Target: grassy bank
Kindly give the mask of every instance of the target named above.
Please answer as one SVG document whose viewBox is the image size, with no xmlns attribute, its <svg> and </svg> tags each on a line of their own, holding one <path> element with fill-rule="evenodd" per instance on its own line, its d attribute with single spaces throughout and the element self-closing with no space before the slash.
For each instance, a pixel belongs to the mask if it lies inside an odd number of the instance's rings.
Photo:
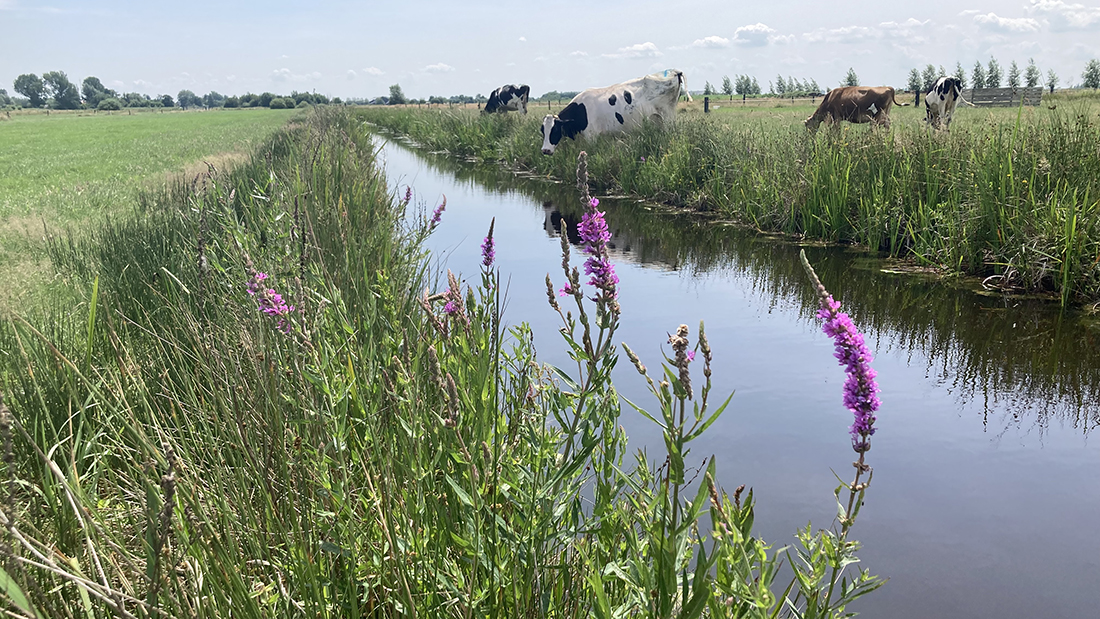
<svg viewBox="0 0 1100 619">
<path fill-rule="evenodd" d="M 183 179 L 191 180 L 211 163 L 220 168 L 243 161 L 263 140 L 292 116 L 294 111 L 235 111 L 116 114 L 64 113 L 17 113 L 0 125 L 0 310 L 25 305 L 32 297 L 43 296 L 39 288 L 53 276 L 45 267 L 43 242 L 44 228 L 56 235 L 100 224 L 107 218 L 130 213 L 141 192 Z"/>
<path fill-rule="evenodd" d="M 757 228 L 843 243 L 853 243 L 950 271 L 991 278 L 988 283 L 1009 290 L 1050 291 L 1067 303 L 1100 301 L 1100 150 L 1100 120 L 1090 100 L 1052 100 L 1040 108 L 960 110 L 950 134 L 927 131 L 922 110 L 895 108 L 893 131 L 874 131 L 865 126 L 845 125 L 811 135 L 800 124 L 811 108 L 722 108 L 707 116 L 692 107 L 667 128 L 649 126 L 625 136 L 606 136 L 584 143 L 565 141 L 551 158 L 541 155 L 540 116 L 480 116 L 468 112 L 362 109 L 362 119 L 408 136 L 429 149 L 499 162 L 563 180 L 571 179 L 571 161 L 582 147 L 590 153 L 593 176 L 600 192 L 634 194 L 673 205 L 716 212 Z"/>
<path fill-rule="evenodd" d="M 344 110 L 328 109 L 285 128 L 234 170 L 146 194 L 136 216 L 103 224 L 78 239 L 50 243 L 51 264 L 78 286 L 83 302 L 15 318 L 0 327 L 0 407 L 2 560 L 5 609 L 22 616 L 253 617 L 773 616 L 786 606 L 815 617 L 832 616 L 881 582 L 849 566 L 859 545 L 847 537 L 865 486 L 838 489 L 849 507 L 834 530 L 798 532 L 800 550 L 788 558 L 797 573 L 789 589 L 776 582 L 780 554 L 753 535 L 752 493 L 723 492 L 713 463 L 701 472 L 685 467 L 686 448 L 725 408 L 709 391 L 711 352 L 702 334 L 681 326 L 664 376 L 653 370 L 654 405 L 646 414 L 662 427 L 667 450 L 660 461 L 627 461 L 611 370 L 618 361 L 616 299 L 603 288 L 595 304 L 581 291 L 556 303 L 576 366 L 557 370 L 539 365 L 525 326 L 502 333 L 500 285 L 488 241 L 480 282 L 468 287 L 427 274 L 421 243 L 437 224 L 426 212 L 406 217 L 407 202 L 390 196 L 365 129 Z"/>
</svg>

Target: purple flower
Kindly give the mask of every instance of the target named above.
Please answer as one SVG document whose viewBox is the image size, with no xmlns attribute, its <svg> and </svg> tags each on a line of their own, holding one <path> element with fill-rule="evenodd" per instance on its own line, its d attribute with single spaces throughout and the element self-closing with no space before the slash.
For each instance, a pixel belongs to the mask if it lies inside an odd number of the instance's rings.
<svg viewBox="0 0 1100 619">
<path fill-rule="evenodd" d="M 863 336 L 852 322 L 848 314 L 838 311 L 841 305 L 830 295 L 823 295 L 821 299 L 821 307 L 816 315 L 823 323 L 823 331 L 834 340 L 835 356 L 845 369 L 847 376 L 843 391 L 844 406 L 854 414 L 854 422 L 850 428 L 854 448 L 860 453 L 870 448 L 867 439 L 876 432 L 873 425 L 876 420 L 875 412 L 881 404 L 877 394 L 879 389 L 875 380 L 876 372 L 870 365 L 873 357 L 864 340 Z"/>
<path fill-rule="evenodd" d="M 574 292 L 569 282 L 566 282 L 564 286 L 558 290 L 560 296 L 572 295 Z"/>
<path fill-rule="evenodd" d="M 591 208 L 595 209 L 599 204 L 599 200 L 596 198 L 591 198 L 590 200 L 590 204 Z"/>
<path fill-rule="evenodd" d="M 695 357 L 695 351 L 688 351 L 686 354 L 686 358 L 687 358 L 689 362 L 693 361 Z"/>
<path fill-rule="evenodd" d="M 261 282 L 269 278 L 266 273 L 255 271 L 249 266 L 251 274 L 247 287 L 248 294 L 255 298 L 259 310 L 266 315 L 276 319 L 276 327 L 285 334 L 291 334 L 292 326 L 287 318 L 289 314 L 295 310 L 295 306 L 289 306 L 275 289 L 261 286 Z"/>
<path fill-rule="evenodd" d="M 493 234 L 495 223 L 495 216 L 491 223 L 488 235 L 485 238 L 481 246 L 482 254 L 483 258 L 482 265 L 487 268 L 491 267 L 495 258 L 495 246 Z"/>
<path fill-rule="evenodd" d="M 604 213 L 594 209 L 598 203 L 597 198 L 592 198 L 590 203 L 591 209 L 582 216 L 582 220 L 578 226 L 578 233 L 584 245 L 583 251 L 590 256 L 585 263 L 585 274 L 592 276 L 588 283 L 602 290 L 606 291 L 612 299 L 616 296 L 615 286 L 619 280 L 607 255 L 607 243 L 611 237 L 607 224 L 604 218 Z"/>
<path fill-rule="evenodd" d="M 407 186 L 407 188 L 403 203 L 407 205 L 411 200 L 412 198 L 412 191 L 411 186 Z"/>
<path fill-rule="evenodd" d="M 456 313 L 458 309 L 458 307 L 454 300 L 449 300 L 444 306 L 444 312 L 449 315 L 452 315 Z"/>
<path fill-rule="evenodd" d="M 433 215 L 430 221 L 429 229 L 433 229 L 439 224 L 441 220 L 442 214 L 446 207 L 446 197 L 444 194 L 441 204 L 433 211 Z"/>
</svg>

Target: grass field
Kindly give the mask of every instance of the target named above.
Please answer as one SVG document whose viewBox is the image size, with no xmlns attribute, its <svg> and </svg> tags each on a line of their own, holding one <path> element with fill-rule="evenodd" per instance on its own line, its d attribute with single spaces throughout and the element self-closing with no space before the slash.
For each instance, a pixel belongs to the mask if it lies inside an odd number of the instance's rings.
<svg viewBox="0 0 1100 619">
<path fill-rule="evenodd" d="M 0 323 L 0 607 L 13 616 L 36 617 L 555 617 L 775 617 L 785 607 L 809 617 L 839 616 L 850 602 L 883 582 L 853 564 L 858 545 L 848 534 L 865 489 L 858 480 L 823 501 L 846 500 L 849 507 L 831 529 L 800 529 L 792 561 L 755 535 L 753 491 L 724 493 L 713 459 L 703 472 L 687 461 L 687 445 L 716 419 L 725 397 L 709 400 L 711 351 L 700 329 L 690 333 L 700 351 L 693 367 L 687 325 L 677 331 L 675 368 L 653 368 L 651 417 L 661 428 L 667 453 L 630 462 L 611 371 L 618 361 L 618 303 L 601 291 L 595 304 L 581 292 L 579 270 L 571 270 L 577 293 L 554 301 L 575 366 L 560 370 L 540 365 L 522 316 L 503 321 L 504 291 L 489 248 L 484 268 L 466 283 L 436 279 L 422 244 L 437 224 L 424 212 L 406 217 L 407 201 L 394 199 L 378 165 L 371 135 L 348 110 L 328 107 L 279 129 L 241 164 L 192 186 L 146 189 L 138 196 L 145 206 L 116 219 L 89 224 L 79 238 L 47 245 L 51 268 L 65 275 L 73 296 Z M 784 593 L 778 570 L 786 562 L 798 573 Z M 850 438 L 837 426 L 837 442 Z"/>
<path fill-rule="evenodd" d="M 245 159 L 270 134 L 295 114 L 295 110 L 265 110 L 116 114 L 15 114 L 0 123 L 0 309 L 22 303 L 52 277 L 44 268 L 42 239 L 45 227 L 55 234 L 79 230 L 108 218 L 133 211 L 140 191 L 206 171 L 204 160 L 223 168 Z"/>
<path fill-rule="evenodd" d="M 841 243 L 854 243 L 944 271 L 979 276 L 1007 291 L 1051 292 L 1065 303 L 1100 301 L 1100 107 L 1094 99 L 1077 94 L 1044 98 L 1043 106 L 1026 108 L 959 108 L 951 133 L 928 131 L 922 108 L 894 108 L 890 132 L 848 123 L 809 134 L 801 124 L 814 108 L 777 100 L 772 107 L 728 105 L 703 115 L 701 100 L 682 105 L 676 122 L 664 128 L 650 125 L 632 133 L 583 141 L 564 140 L 552 157 L 541 155 L 540 111 L 526 116 L 480 116 L 470 111 L 363 108 L 360 113 L 365 120 L 408 136 L 430 150 L 493 161 L 567 181 L 578 152 L 586 149 L 599 192 L 633 194 L 672 205 L 713 212 L 755 228 Z"/>
</svg>

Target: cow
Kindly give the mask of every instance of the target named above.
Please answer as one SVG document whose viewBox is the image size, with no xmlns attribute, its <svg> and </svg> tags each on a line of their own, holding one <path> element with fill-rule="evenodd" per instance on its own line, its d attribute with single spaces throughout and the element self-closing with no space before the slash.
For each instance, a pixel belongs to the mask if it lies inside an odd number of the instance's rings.
<svg viewBox="0 0 1100 619">
<path fill-rule="evenodd" d="M 804 123 L 809 130 L 815 131 L 824 120 L 833 123 L 844 121 L 855 123 L 871 123 L 889 128 L 890 124 L 889 113 L 892 105 L 908 106 L 908 103 L 900 103 L 896 101 L 894 88 L 885 86 L 881 87 L 846 86 L 832 89 L 825 96 L 817 109 Z"/>
<path fill-rule="evenodd" d="M 654 120 L 660 122 L 674 118 L 676 107 L 681 91 L 688 92 L 682 71 L 671 69 L 607 87 L 586 89 L 574 97 L 568 105 L 556 115 L 550 114 L 545 116 L 541 128 L 543 139 L 542 153 L 551 156 L 562 138 L 593 137 L 599 134 L 621 132 L 638 127 L 646 120 Z"/>
<path fill-rule="evenodd" d="M 484 107 L 483 113 L 515 111 L 521 111 L 526 114 L 530 89 L 528 85 L 517 86 L 509 84 L 493 90 Z"/>
<path fill-rule="evenodd" d="M 926 120 L 931 126 L 948 130 L 958 101 L 973 107 L 978 107 L 962 98 L 962 84 L 960 79 L 956 77 L 940 77 L 934 86 L 925 96 Z"/>
</svg>

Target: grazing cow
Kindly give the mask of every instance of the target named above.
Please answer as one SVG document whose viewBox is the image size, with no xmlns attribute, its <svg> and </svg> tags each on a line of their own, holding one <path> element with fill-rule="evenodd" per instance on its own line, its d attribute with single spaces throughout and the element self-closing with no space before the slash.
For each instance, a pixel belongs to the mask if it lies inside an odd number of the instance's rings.
<svg viewBox="0 0 1100 619">
<path fill-rule="evenodd" d="M 926 114 L 926 121 L 934 127 L 948 130 L 958 101 L 973 107 L 977 107 L 963 98 L 961 79 L 954 77 L 940 77 L 934 86 L 925 96 Z"/>
<path fill-rule="evenodd" d="M 530 88 L 526 85 L 517 86 L 509 84 L 493 90 L 484 107 L 483 113 L 515 111 L 521 111 L 526 115 Z"/>
<path fill-rule="evenodd" d="M 622 132 L 641 125 L 646 119 L 661 121 L 673 118 L 681 90 L 687 92 L 683 72 L 676 70 L 667 70 L 662 72 L 648 75 L 608 87 L 587 89 L 575 96 L 567 106 L 556 115 L 546 115 L 541 128 L 544 138 L 542 149 L 543 155 L 551 155 L 564 136 L 575 140 L 577 136 L 595 136 L 603 133 Z"/>
<path fill-rule="evenodd" d="M 825 96 L 815 112 L 804 123 L 808 129 L 814 132 L 823 121 L 834 123 L 844 121 L 855 123 L 872 123 L 890 128 L 889 111 L 893 105 L 908 106 L 908 103 L 900 103 L 896 101 L 894 88 L 890 87 L 874 87 L 848 86 L 831 89 Z"/>
</svg>

